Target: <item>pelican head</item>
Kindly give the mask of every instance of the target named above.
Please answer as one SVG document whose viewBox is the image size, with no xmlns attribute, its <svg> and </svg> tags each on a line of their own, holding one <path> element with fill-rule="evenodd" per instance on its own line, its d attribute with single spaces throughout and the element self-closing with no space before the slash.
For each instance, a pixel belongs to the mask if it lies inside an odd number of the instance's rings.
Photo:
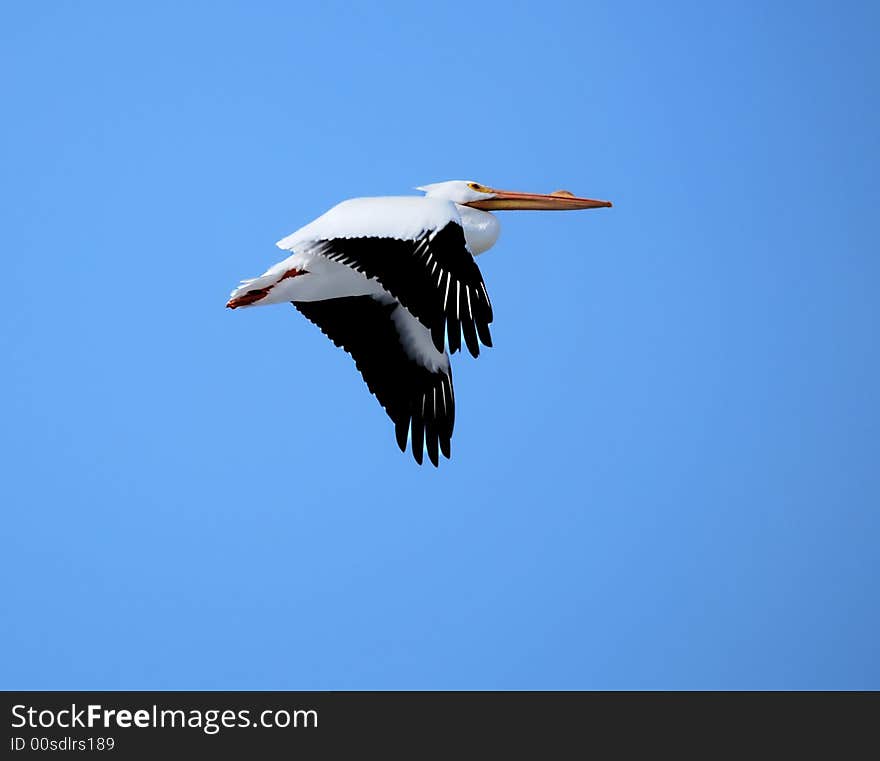
<svg viewBox="0 0 880 761">
<path fill-rule="evenodd" d="M 421 186 L 415 189 L 425 192 L 426 196 L 447 200 L 462 205 L 486 211 L 505 210 L 572 210 L 611 207 L 612 203 L 608 201 L 578 197 L 566 190 L 558 190 L 548 194 L 540 194 L 501 190 L 489 187 L 473 181 L 455 180 Z"/>
</svg>

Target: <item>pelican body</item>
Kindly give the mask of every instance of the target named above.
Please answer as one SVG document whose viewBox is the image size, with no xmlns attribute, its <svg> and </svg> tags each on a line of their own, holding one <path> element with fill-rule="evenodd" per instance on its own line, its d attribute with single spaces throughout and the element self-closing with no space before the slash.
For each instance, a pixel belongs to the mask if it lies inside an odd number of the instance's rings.
<svg viewBox="0 0 880 761">
<path fill-rule="evenodd" d="M 425 452 L 436 467 L 441 453 L 450 458 L 455 405 L 449 356 L 461 348 L 462 338 L 472 356 L 478 357 L 481 345 L 490 347 L 493 313 L 489 296 L 474 257 L 494 246 L 501 228 L 492 211 L 508 209 L 564 210 L 610 207 L 610 202 L 576 197 L 564 190 L 547 195 L 498 190 L 470 181 L 448 181 L 419 187 L 425 196 L 368 197 L 345 200 L 275 245 L 292 254 L 268 269 L 261 277 L 243 281 L 232 293 L 227 305 L 231 309 L 290 302 L 336 344 L 352 356 L 366 383 L 394 423 L 398 446 L 405 452 L 409 441 L 414 459 L 421 465 Z"/>
</svg>

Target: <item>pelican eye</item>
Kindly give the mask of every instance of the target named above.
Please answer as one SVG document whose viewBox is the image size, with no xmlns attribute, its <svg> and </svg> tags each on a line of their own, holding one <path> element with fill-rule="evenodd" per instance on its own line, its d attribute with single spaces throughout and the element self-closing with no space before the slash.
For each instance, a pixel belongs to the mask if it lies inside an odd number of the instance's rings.
<svg viewBox="0 0 880 761">
<path fill-rule="evenodd" d="M 489 189 L 475 182 L 469 182 L 468 187 L 473 190 L 479 192 L 489 192 Z"/>
</svg>

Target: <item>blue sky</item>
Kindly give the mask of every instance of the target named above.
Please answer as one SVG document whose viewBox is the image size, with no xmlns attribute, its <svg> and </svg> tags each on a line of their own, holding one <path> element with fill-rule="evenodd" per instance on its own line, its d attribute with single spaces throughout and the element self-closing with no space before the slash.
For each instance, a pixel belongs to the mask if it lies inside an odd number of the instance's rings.
<svg viewBox="0 0 880 761">
<path fill-rule="evenodd" d="M 0 15 L 4 317 L 0 327 L 4 536 L 0 565 L 0 687 L 37 689 L 646 688 L 880 688 L 878 562 L 880 523 L 878 304 L 878 12 L 873 4 L 607 3 L 412 4 L 178 3 L 56 3 L 6 5 Z M 405 193 L 418 184 L 456 178 L 536 192 L 562 188 L 615 201 L 611 210 L 565 214 L 507 213 L 498 246 L 479 259 L 495 309 L 494 349 L 454 361 L 458 409 L 452 461 L 421 469 L 396 449 L 392 427 L 347 358 L 291 308 L 224 310 L 228 290 L 280 258 L 272 243 L 347 196 Z"/>
</svg>

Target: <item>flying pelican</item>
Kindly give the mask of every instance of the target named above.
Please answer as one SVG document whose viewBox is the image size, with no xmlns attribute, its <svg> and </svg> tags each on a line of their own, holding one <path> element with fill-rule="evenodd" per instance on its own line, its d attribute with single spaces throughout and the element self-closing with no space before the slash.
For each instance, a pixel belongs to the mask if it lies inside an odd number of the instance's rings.
<svg viewBox="0 0 880 761">
<path fill-rule="evenodd" d="M 368 197 L 343 201 L 304 227 L 277 242 L 277 247 L 293 253 L 257 278 L 243 281 L 232 293 L 226 307 L 234 309 L 289 301 L 336 345 L 350 354 L 368 387 L 393 421 L 400 450 L 406 452 L 408 437 L 415 460 L 422 465 L 424 450 L 436 468 L 439 451 L 449 459 L 455 404 L 449 355 L 460 349 L 462 337 L 471 355 L 478 357 L 481 345 L 492 347 L 489 325 L 494 317 L 486 287 L 474 257 L 494 246 L 501 227 L 492 210 L 567 210 L 611 207 L 611 202 L 577 197 L 566 191 L 542 194 L 497 190 L 475 182 L 456 180 L 421 186 L 424 196 Z"/>
</svg>

